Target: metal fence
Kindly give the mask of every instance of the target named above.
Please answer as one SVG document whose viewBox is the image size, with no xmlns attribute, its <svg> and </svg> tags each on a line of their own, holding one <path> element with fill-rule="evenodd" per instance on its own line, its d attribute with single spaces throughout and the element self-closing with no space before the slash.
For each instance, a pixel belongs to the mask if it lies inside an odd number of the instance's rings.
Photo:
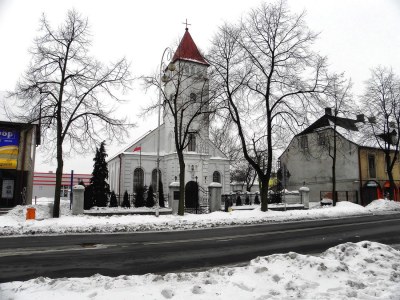
<svg viewBox="0 0 400 300">
<path fill-rule="evenodd" d="M 358 191 L 336 191 L 336 197 L 337 201 L 347 201 L 359 204 L 359 196 Z M 334 198 L 332 196 L 332 191 L 320 191 L 320 199 L 326 198 L 330 199 Z"/>
</svg>

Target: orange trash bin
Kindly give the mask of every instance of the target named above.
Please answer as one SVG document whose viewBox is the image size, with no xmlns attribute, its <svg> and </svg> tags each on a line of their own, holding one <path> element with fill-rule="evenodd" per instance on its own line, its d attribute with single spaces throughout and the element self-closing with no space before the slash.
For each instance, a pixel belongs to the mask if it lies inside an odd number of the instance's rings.
<svg viewBox="0 0 400 300">
<path fill-rule="evenodd" d="M 34 208 L 27 208 L 26 219 L 27 220 L 34 220 L 35 218 L 35 213 L 36 209 Z"/>
</svg>

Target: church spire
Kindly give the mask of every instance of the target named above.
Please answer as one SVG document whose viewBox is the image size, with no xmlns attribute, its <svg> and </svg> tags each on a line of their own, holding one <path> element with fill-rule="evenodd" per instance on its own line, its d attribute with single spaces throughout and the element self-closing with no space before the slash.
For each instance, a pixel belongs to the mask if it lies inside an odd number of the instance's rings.
<svg viewBox="0 0 400 300">
<path fill-rule="evenodd" d="M 173 57 L 172 61 L 173 63 L 177 61 L 178 60 L 184 60 L 193 62 L 209 66 L 209 65 L 200 53 L 189 32 L 187 27 L 188 23 L 186 26 L 184 35 Z"/>
</svg>

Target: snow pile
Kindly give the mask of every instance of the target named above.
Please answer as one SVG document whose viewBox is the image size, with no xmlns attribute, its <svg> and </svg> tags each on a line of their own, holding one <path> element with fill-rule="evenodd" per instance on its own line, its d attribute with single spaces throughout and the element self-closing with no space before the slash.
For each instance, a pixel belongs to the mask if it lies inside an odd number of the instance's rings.
<svg viewBox="0 0 400 300">
<path fill-rule="evenodd" d="M 299 254 L 292 252 L 261 257 L 252 260 L 248 266 L 242 267 L 221 267 L 202 272 L 174 273 L 163 275 L 148 274 L 141 276 L 120 276 L 115 278 L 98 275 L 85 278 L 69 278 L 53 279 L 40 277 L 35 279 L 23 282 L 18 281 L 0 284 L 0 299 L 124 299 L 290 299 L 400 299 L 400 252 L 388 246 L 373 242 L 364 241 L 357 243 L 345 243 L 329 249 L 318 257 Z"/>
<path fill-rule="evenodd" d="M 18 206 L 5 215 L 0 217 L 0 235 L 49 234 L 82 233 L 103 232 L 101 233 L 150 231 L 173 230 L 182 230 L 200 228 L 210 228 L 222 226 L 257 224 L 279 222 L 312 220 L 377 214 L 400 209 L 400 203 L 384 200 L 376 200 L 382 204 L 374 204 L 366 208 L 350 202 L 338 202 L 336 207 L 319 207 L 315 209 L 304 210 L 274 211 L 262 212 L 259 206 L 253 210 L 235 210 L 231 212 L 216 212 L 209 214 L 185 214 L 185 216 L 161 215 L 157 218 L 153 215 L 127 215 L 95 216 L 86 215 L 72 216 L 69 209 L 69 202 L 64 200 L 61 204 L 61 217 L 55 219 L 51 218 L 49 203 L 42 203 L 34 206 L 37 210 L 37 220 L 25 220 L 25 207 Z"/>
<path fill-rule="evenodd" d="M 366 206 L 367 209 L 371 211 L 378 211 L 376 210 L 385 211 L 400 211 L 400 202 L 396 202 L 391 200 L 381 199 L 377 200 L 375 200 L 370 203 L 370 204 Z"/>
</svg>

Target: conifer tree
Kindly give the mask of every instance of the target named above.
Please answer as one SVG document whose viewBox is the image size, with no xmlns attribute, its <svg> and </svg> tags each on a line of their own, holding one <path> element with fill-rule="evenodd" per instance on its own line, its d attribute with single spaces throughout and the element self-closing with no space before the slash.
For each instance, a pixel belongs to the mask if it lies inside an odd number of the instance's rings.
<svg viewBox="0 0 400 300">
<path fill-rule="evenodd" d="M 137 185 L 135 192 L 136 192 L 136 196 L 134 206 L 137 207 L 141 207 L 145 206 L 144 195 L 144 187 L 140 185 L 138 187 Z"/>
<path fill-rule="evenodd" d="M 87 210 L 91 209 L 94 205 L 93 200 L 93 188 L 92 183 L 85 188 L 84 195 L 84 209 Z"/>
<path fill-rule="evenodd" d="M 260 204 L 260 202 L 258 194 L 256 194 L 254 201 L 255 204 Z"/>
<path fill-rule="evenodd" d="M 161 179 L 159 181 L 159 206 L 161 207 L 165 207 L 165 200 L 163 192 L 163 185 Z"/>
<path fill-rule="evenodd" d="M 250 199 L 248 194 L 247 193 L 245 200 L 245 205 L 250 205 Z"/>
<path fill-rule="evenodd" d="M 112 191 L 111 194 L 110 201 L 110 205 L 108 206 L 113 207 L 118 207 L 118 204 L 116 196 L 114 191 Z"/>
<path fill-rule="evenodd" d="M 151 184 L 148 190 L 147 197 L 145 205 L 147 207 L 153 207 L 155 203 L 154 200 L 154 194 L 152 185 Z"/>
<path fill-rule="evenodd" d="M 130 204 L 128 192 L 126 190 L 123 197 L 122 207 L 126 208 L 130 208 Z"/>
<path fill-rule="evenodd" d="M 105 149 L 105 140 L 100 144 L 100 148 L 96 148 L 96 154 L 94 160 L 94 168 L 92 173 L 92 177 L 90 181 L 93 188 L 93 196 L 92 200 L 95 205 L 101 207 L 107 207 L 108 197 L 110 193 L 109 184 L 107 183 L 108 175 L 108 169 L 107 165 L 106 160 L 107 155 Z"/>
<path fill-rule="evenodd" d="M 242 206 L 242 201 L 240 195 L 241 194 L 238 194 L 236 200 L 236 206 Z"/>
</svg>

